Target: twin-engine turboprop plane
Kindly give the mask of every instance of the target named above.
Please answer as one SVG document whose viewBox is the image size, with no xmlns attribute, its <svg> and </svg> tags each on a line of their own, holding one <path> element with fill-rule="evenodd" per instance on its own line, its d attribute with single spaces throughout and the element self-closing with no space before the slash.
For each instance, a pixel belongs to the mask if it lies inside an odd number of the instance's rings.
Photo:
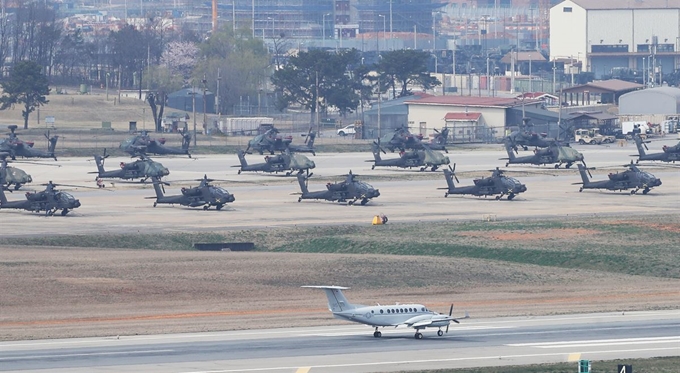
<svg viewBox="0 0 680 373">
<path fill-rule="evenodd" d="M 403 304 L 368 306 L 349 303 L 342 291 L 350 288 L 337 286 L 302 286 L 306 288 L 314 288 L 324 290 L 328 299 L 329 309 L 335 318 L 365 324 L 375 328 L 373 336 L 377 338 L 381 337 L 380 327 L 388 327 L 407 326 L 416 330 L 415 339 L 423 339 L 423 334 L 419 331 L 426 328 L 438 328 L 437 336 L 443 336 L 442 328 L 446 327 L 445 332 L 447 332 L 451 321 L 458 324 L 460 319 L 470 318 L 467 313 L 463 318 L 452 318 L 453 305 L 452 304 L 448 315 L 435 312 L 428 309 L 422 304 Z"/>
</svg>

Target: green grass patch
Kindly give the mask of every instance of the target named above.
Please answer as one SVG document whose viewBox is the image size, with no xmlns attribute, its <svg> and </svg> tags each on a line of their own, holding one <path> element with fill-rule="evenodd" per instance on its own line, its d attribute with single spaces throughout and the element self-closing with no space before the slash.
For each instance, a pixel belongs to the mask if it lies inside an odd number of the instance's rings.
<svg viewBox="0 0 680 373">
<path fill-rule="evenodd" d="M 371 254 L 469 258 L 535 265 L 547 267 L 579 269 L 668 278 L 680 278 L 680 253 L 677 249 L 680 234 L 676 227 L 680 225 L 680 216 L 658 216 L 632 217 L 625 221 L 606 218 L 561 219 L 490 222 L 475 221 L 460 223 L 441 222 L 431 223 L 390 223 L 384 226 L 346 225 L 309 226 L 217 232 L 158 233 L 150 234 L 143 233 L 98 235 L 64 235 L 40 237 L 8 237 L 3 240 L 3 245 L 60 246 L 103 248 L 168 250 L 192 250 L 195 242 L 253 242 L 258 251 Z M 645 225 L 635 223 L 644 220 Z"/>
<path fill-rule="evenodd" d="M 619 364 L 632 365 L 634 373 L 678 373 L 680 364 L 680 357 L 658 357 L 660 358 L 638 359 L 626 359 L 599 361 L 591 361 L 591 372 L 604 373 L 618 373 L 617 368 Z M 413 371 L 409 371 L 409 373 L 574 373 L 578 372 L 578 363 L 574 362 L 568 363 L 541 364 L 518 366 L 488 367 L 472 368 L 431 370 Z"/>
</svg>

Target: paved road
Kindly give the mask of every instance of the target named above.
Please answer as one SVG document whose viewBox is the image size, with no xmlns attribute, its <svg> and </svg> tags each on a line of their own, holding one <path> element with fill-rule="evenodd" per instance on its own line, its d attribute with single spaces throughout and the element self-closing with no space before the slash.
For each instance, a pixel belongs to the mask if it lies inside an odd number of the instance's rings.
<svg viewBox="0 0 680 373">
<path fill-rule="evenodd" d="M 318 165 L 309 183 L 310 190 L 325 189 L 323 178 L 346 173 L 350 170 L 363 175 L 380 176 L 370 183 L 381 190 L 381 196 L 366 206 L 351 206 L 323 201 L 297 201 L 298 184 L 296 178 L 256 174 L 238 174 L 231 166 L 237 163 L 236 155 L 205 156 L 198 159 L 178 158 L 156 158 L 172 170 L 166 192 L 177 194 L 184 183 L 172 181 L 201 178 L 205 172 L 210 177 L 229 180 L 220 183 L 236 196 L 236 201 L 220 212 L 176 206 L 151 207 L 152 201 L 144 198 L 154 196 L 152 187 L 118 183 L 103 190 L 76 189 L 71 192 L 82 201 L 82 207 L 65 217 L 58 216 L 47 218 L 23 211 L 7 210 L 0 211 L 6 235 L 62 234 L 202 230 L 210 231 L 262 227 L 332 224 L 369 224 L 373 216 L 380 213 L 386 214 L 392 222 L 536 218 L 560 216 L 564 218 L 594 214 L 609 215 L 676 213 L 680 208 L 680 171 L 668 165 L 641 166 L 662 179 L 663 185 L 646 196 L 631 196 L 624 192 L 588 191 L 579 194 L 576 182 L 582 181 L 576 170 L 555 170 L 550 167 L 531 167 L 509 166 L 508 170 L 528 170 L 542 174 L 525 174 L 517 177 L 528 186 L 528 191 L 511 202 L 465 196 L 451 196 L 445 199 L 440 189 L 446 185 L 442 172 L 421 172 L 405 170 L 371 170 L 367 153 L 332 153 L 312 157 Z M 22 165 L 38 183 L 53 180 L 58 183 L 94 185 L 93 176 L 86 173 L 94 169 L 93 161 L 83 158 L 59 160 L 60 168 L 43 165 Z M 461 152 L 452 150 L 449 155 L 457 164 L 461 185 L 471 184 L 473 175 L 463 172 L 478 171 L 476 176 L 486 175 L 488 170 L 502 165 L 503 152 L 497 147 L 486 150 Z M 576 146 L 585 153 L 588 166 L 620 168 L 594 171 L 596 181 L 606 177 L 605 173 L 623 170 L 621 165 L 628 162 L 633 151 L 632 147 Z M 118 163 L 130 158 L 107 159 L 107 164 L 117 167 Z M 7 195 L 10 200 L 22 198 L 22 192 Z M 661 147 L 657 141 L 651 147 Z"/>
<path fill-rule="evenodd" d="M 608 359 L 680 355 L 680 310 L 643 312 L 568 315 L 528 318 L 469 319 L 451 327 L 450 332 L 440 339 L 433 330 L 426 331 L 424 340 L 415 340 L 411 329 L 385 329 L 382 339 L 374 339 L 370 328 L 353 324 L 345 326 L 240 331 L 230 332 L 55 340 L 0 342 L 0 371 L 40 371 L 45 373 L 68 372 L 172 372 L 185 373 L 212 372 L 377 372 L 486 366 L 494 366 L 573 361 L 581 359 Z"/>
</svg>

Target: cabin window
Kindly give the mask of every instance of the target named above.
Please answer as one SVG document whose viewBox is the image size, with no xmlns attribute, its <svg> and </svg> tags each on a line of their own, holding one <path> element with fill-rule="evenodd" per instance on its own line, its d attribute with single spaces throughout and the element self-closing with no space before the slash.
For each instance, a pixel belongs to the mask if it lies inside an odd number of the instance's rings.
<svg viewBox="0 0 680 373">
<path fill-rule="evenodd" d="M 371 310 L 371 313 L 374 314 L 374 310 Z"/>
<path fill-rule="evenodd" d="M 400 309 L 400 312 L 403 313 L 404 313 L 404 309 Z"/>
<path fill-rule="evenodd" d="M 383 310 L 381 308 L 380 313 L 383 314 Z"/>
<path fill-rule="evenodd" d="M 425 312 L 425 308 L 423 306 L 421 309 L 422 312 Z"/>
<path fill-rule="evenodd" d="M 411 308 L 409 308 L 409 312 L 413 312 L 413 309 Z"/>
</svg>

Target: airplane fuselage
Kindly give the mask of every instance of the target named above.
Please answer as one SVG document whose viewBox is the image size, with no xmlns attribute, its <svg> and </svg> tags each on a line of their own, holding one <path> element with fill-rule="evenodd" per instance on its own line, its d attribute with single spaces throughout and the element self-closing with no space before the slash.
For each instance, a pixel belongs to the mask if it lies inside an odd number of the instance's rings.
<svg viewBox="0 0 680 373">
<path fill-rule="evenodd" d="M 429 310 L 424 306 L 419 304 L 400 304 L 398 305 L 372 306 L 362 306 L 344 311 L 339 311 L 333 312 L 333 316 L 336 318 L 359 323 L 376 327 L 380 327 L 400 325 L 415 327 L 419 321 L 427 321 L 427 327 L 446 327 L 450 322 L 446 315 L 441 315 Z M 437 316 L 441 316 L 442 320 L 429 322 L 432 318 Z"/>
</svg>

